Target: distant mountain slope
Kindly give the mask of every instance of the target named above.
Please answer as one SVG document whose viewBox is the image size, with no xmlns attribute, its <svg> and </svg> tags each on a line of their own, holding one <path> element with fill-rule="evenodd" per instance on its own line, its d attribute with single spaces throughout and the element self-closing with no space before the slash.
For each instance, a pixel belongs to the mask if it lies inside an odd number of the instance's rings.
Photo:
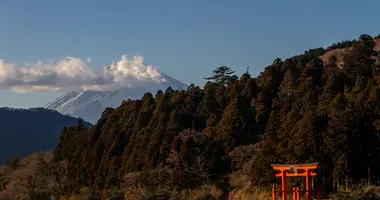
<svg viewBox="0 0 380 200">
<path fill-rule="evenodd" d="M 28 155 L 33 152 L 37 152 L 41 150 L 45 151 L 54 149 L 54 148 L 58 142 L 59 135 L 65 126 L 77 125 L 78 119 L 67 115 L 63 115 L 56 111 L 42 108 L 20 109 L 8 108 L 4 107 L 0 109 L 0 125 L 1 129 L 0 136 L 0 163 L 3 164 L 6 160 L 15 155 L 24 156 Z M 88 122 L 87 125 L 91 125 Z"/>
<path fill-rule="evenodd" d="M 77 117 L 80 117 L 94 124 L 100 117 L 106 107 L 116 107 L 120 105 L 123 100 L 134 99 L 138 99 L 142 97 L 145 93 L 149 92 L 154 94 L 159 90 L 166 90 L 169 86 L 175 89 L 186 89 L 187 85 L 169 76 L 162 74 L 162 76 L 168 81 L 165 83 L 153 84 L 148 87 L 142 88 L 124 88 L 114 91 L 85 91 L 79 92 L 75 91 L 69 92 L 63 95 L 46 105 L 45 108 L 55 110 L 62 113 Z"/>
</svg>

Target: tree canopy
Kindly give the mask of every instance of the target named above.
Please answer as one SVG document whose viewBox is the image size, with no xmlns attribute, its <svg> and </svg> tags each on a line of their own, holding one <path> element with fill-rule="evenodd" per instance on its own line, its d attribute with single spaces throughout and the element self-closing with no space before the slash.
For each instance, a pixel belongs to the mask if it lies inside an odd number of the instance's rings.
<svg viewBox="0 0 380 200">
<path fill-rule="evenodd" d="M 96 124 L 90 128 L 67 128 L 63 130 L 58 144 L 54 152 L 54 160 L 67 160 L 70 164 L 67 176 L 77 184 L 97 188 L 110 188 L 119 187 L 125 174 L 139 171 L 164 169 L 170 184 L 183 187 L 191 187 L 218 179 L 243 165 L 238 163 L 250 163 L 250 171 L 253 184 L 258 187 L 268 187 L 273 180 L 271 163 L 294 163 L 319 162 L 322 170 L 317 183 L 324 179 L 328 185 L 346 180 L 354 184 L 367 177 L 368 167 L 373 175 L 380 176 L 380 119 L 378 114 L 380 110 L 379 65 L 379 56 L 374 49 L 373 37 L 363 35 L 357 40 L 335 44 L 327 49 L 317 48 L 284 60 L 277 59 L 255 78 L 245 72 L 240 78 L 231 74 L 235 72 L 226 66 L 218 67 L 208 79 L 215 82 L 209 82 L 202 88 L 192 85 L 187 90 L 175 91 L 169 89 L 165 92 L 159 91 L 155 94 L 146 93 L 141 99 L 124 101 L 119 107 L 106 109 Z M 351 49 L 339 59 L 344 61 L 343 67 L 339 67 L 332 57 L 328 63 L 320 59 L 322 55 L 337 48 L 347 48 Z M 254 155 L 250 157 L 243 156 L 238 162 L 228 155 L 248 145 L 255 145 Z"/>
<path fill-rule="evenodd" d="M 219 66 L 221 67 L 217 67 L 214 71 L 213 69 L 213 75 L 210 77 L 204 78 L 207 80 L 212 80 L 216 82 L 217 83 L 225 85 L 226 84 L 230 81 L 232 80 L 236 80 L 239 78 L 236 76 L 231 74 L 235 73 L 235 71 L 231 70 L 229 67 L 225 66 Z"/>
</svg>

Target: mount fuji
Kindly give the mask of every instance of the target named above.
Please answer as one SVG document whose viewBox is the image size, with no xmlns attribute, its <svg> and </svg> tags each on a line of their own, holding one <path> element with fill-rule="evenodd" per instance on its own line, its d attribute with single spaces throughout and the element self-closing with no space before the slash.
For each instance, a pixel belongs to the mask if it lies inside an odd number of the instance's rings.
<svg viewBox="0 0 380 200">
<path fill-rule="evenodd" d="M 165 74 L 161 73 L 162 77 L 167 80 L 161 83 L 151 84 L 149 86 L 132 88 L 122 88 L 114 90 L 100 91 L 89 90 L 75 91 L 68 92 L 59 97 L 46 105 L 44 108 L 58 111 L 58 112 L 76 117 L 80 117 L 89 122 L 94 123 L 99 119 L 102 113 L 106 107 L 112 107 L 114 108 L 120 105 L 123 100 L 133 99 L 137 99 L 142 97 L 145 93 L 149 92 L 155 94 L 159 90 L 165 90 L 169 87 L 173 88 L 174 90 L 179 89 L 185 89 L 189 86 Z"/>
</svg>

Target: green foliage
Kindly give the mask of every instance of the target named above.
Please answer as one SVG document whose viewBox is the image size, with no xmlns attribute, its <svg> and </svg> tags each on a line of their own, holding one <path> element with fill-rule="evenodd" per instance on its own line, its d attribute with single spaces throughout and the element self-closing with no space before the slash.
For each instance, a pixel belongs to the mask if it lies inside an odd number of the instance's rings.
<svg viewBox="0 0 380 200">
<path fill-rule="evenodd" d="M 226 84 L 230 82 L 234 82 L 239 78 L 236 76 L 231 74 L 236 73 L 230 69 L 230 68 L 226 66 L 222 66 L 220 67 L 219 67 L 214 70 L 213 71 L 213 75 L 210 77 L 204 78 L 207 80 L 214 80 L 216 83 L 225 85 Z"/>
<path fill-rule="evenodd" d="M 18 156 L 13 156 L 13 157 L 8 160 L 7 160 L 5 164 L 13 169 L 16 169 L 18 167 L 21 160 L 22 159 Z"/>
<path fill-rule="evenodd" d="M 211 181 L 212 172 L 208 162 L 205 157 L 196 156 L 198 157 L 195 157 L 190 165 L 190 166 L 185 169 L 185 176 L 187 181 L 190 182 L 195 185 L 202 185 L 208 183 L 210 179 Z"/>
<path fill-rule="evenodd" d="M 371 36 L 363 35 L 357 40 L 334 45 L 329 48 L 353 47 L 338 59 L 344 61 L 343 68 L 338 67 L 336 57 L 330 58 L 326 63 L 320 58 L 328 50 L 321 48 L 311 49 L 302 54 L 285 60 L 277 59 L 254 79 L 247 72 L 238 78 L 230 68 L 224 66 L 216 69 L 212 77 L 206 79 L 216 81 L 206 83 L 203 89 L 192 85 L 183 91 L 175 91 L 169 87 L 165 92 L 159 91 L 154 95 L 147 93 L 139 100 L 127 100 L 115 109 L 107 108 L 96 124 L 90 128 L 67 128 L 63 130 L 58 144 L 54 152 L 55 161 L 65 160 L 68 162 L 67 175 L 76 187 L 88 186 L 100 191 L 120 187 L 125 174 L 161 170 L 166 171 L 159 182 L 164 182 L 168 186 L 187 188 L 215 181 L 246 165 L 245 160 L 251 160 L 250 173 L 252 185 L 262 187 L 270 187 L 273 181 L 272 163 L 292 163 L 319 162 L 323 172 L 318 172 L 328 185 L 347 179 L 352 184 L 367 176 L 368 167 L 375 174 L 380 174 L 380 119 L 378 115 L 380 108 L 380 96 L 378 82 L 380 75 L 376 61 L 379 57 L 373 50 L 374 44 Z M 237 154 L 242 145 L 252 145 L 251 156 Z M 149 190 L 156 190 L 158 182 L 151 183 L 149 176 L 145 176 L 144 183 Z"/>
<path fill-rule="evenodd" d="M 344 48 L 348 48 L 352 46 L 352 45 L 356 43 L 356 40 L 352 40 L 352 41 L 349 40 L 345 40 L 337 43 L 334 43 L 328 47 L 327 46 L 327 50 L 331 50 Z"/>
<path fill-rule="evenodd" d="M 8 177 L 2 173 L 0 173 L 0 192 L 4 190 L 4 188 L 5 190 L 10 181 L 9 177 Z"/>
</svg>

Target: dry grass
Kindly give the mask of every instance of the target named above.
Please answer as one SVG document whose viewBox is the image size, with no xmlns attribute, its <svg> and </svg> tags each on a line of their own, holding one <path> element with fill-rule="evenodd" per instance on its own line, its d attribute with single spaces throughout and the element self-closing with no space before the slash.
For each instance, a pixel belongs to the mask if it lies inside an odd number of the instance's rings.
<svg viewBox="0 0 380 200">
<path fill-rule="evenodd" d="M 125 199 L 128 200 L 141 200 L 150 199 L 154 197 L 165 197 L 172 196 L 171 192 L 172 194 L 171 188 L 163 186 L 159 186 L 152 190 L 148 190 L 147 188 L 139 187 L 133 187 L 127 188 L 123 190 L 125 194 Z"/>
<path fill-rule="evenodd" d="M 147 199 L 168 198 L 175 200 L 183 200 L 220 199 L 224 191 L 211 184 L 202 186 L 196 189 L 187 189 L 179 191 L 175 188 L 171 187 L 168 181 L 168 177 L 163 173 L 158 170 L 154 170 L 146 174 L 139 172 L 131 173 L 126 175 L 124 180 L 125 184 L 123 186 L 126 200 L 132 199 L 141 200 Z"/>
<path fill-rule="evenodd" d="M 375 200 L 380 199 L 380 188 L 379 186 L 363 185 L 357 185 L 357 186 L 349 190 L 351 191 L 347 192 L 340 192 L 333 195 L 333 199 L 340 200 Z"/>
<path fill-rule="evenodd" d="M 175 199 L 184 200 L 188 199 L 189 200 L 194 200 L 213 199 L 221 199 L 222 195 L 223 195 L 223 191 L 215 186 L 216 185 L 204 185 L 198 189 L 192 190 L 183 190 L 179 195 L 175 195 L 171 198 L 174 200 Z"/>
<path fill-rule="evenodd" d="M 344 65 L 343 59 L 345 55 L 351 52 L 352 48 L 352 47 L 348 48 L 335 49 L 331 51 L 326 52 L 324 55 L 320 56 L 320 58 L 324 63 L 325 65 L 328 64 L 330 57 L 334 55 L 337 59 L 337 61 L 338 67 L 342 68 Z M 377 51 L 380 51 L 380 39 L 375 39 L 374 41 L 375 43 L 375 47 L 373 48 Z"/>
<path fill-rule="evenodd" d="M 344 62 L 343 59 L 345 55 L 351 52 L 352 48 L 351 46 L 350 48 L 336 49 L 332 50 L 327 52 L 321 56 L 320 55 L 320 59 L 323 61 L 324 65 L 327 65 L 329 62 L 329 58 L 330 60 L 331 56 L 335 56 L 337 60 L 337 64 L 339 68 L 342 68 L 344 66 Z"/>
<path fill-rule="evenodd" d="M 179 191 L 163 182 L 152 188 L 138 183 L 149 177 L 142 177 L 137 173 L 128 174 L 125 178 L 127 179 L 129 184 L 125 185 L 122 190 L 113 191 L 113 193 L 122 192 L 126 200 L 134 200 L 157 199 L 165 197 L 172 200 L 190 200 L 213 199 L 244 200 L 271 200 L 271 192 L 262 190 L 254 189 L 251 184 L 249 174 L 249 165 L 241 164 L 237 162 L 240 169 L 229 175 L 229 183 L 233 189 L 228 193 L 228 197 L 223 196 L 223 191 L 215 185 L 209 184 L 201 186 L 196 189 L 187 189 Z M 21 191 L 17 186 L 19 178 L 25 177 L 33 173 L 31 169 L 37 162 L 38 156 L 42 156 L 46 161 L 50 161 L 52 158 L 52 154 L 49 152 L 45 153 L 35 153 L 21 160 L 19 167 L 13 170 L 5 166 L 0 167 L 0 172 L 4 172 L 11 178 L 11 182 L 5 191 L 0 193 L 0 197 L 2 200 L 6 196 L 13 196 L 9 198 L 14 200 L 17 194 L 21 195 Z M 350 192 L 334 194 L 333 198 L 339 200 L 349 200 L 380 199 L 380 187 L 360 185 L 353 187 Z M 88 188 L 84 188 L 81 192 L 81 195 L 71 198 L 74 200 L 83 200 L 88 198 Z M 240 151 L 236 153 L 236 158 L 246 158 Z M 157 172 L 151 172 L 150 174 L 158 179 Z M 17 199 L 23 199 L 20 195 Z M 242 150 L 246 150 L 248 148 L 242 148 Z M 235 159 L 238 161 L 241 159 Z"/>
<path fill-rule="evenodd" d="M 237 190 L 234 190 L 230 192 L 228 200 L 251 200 L 249 199 L 256 200 L 271 200 L 271 196 L 270 192 L 258 190 L 254 190 L 248 187 L 245 187 L 245 188 Z M 279 199 L 280 199 L 279 195 L 278 198 Z"/>
<path fill-rule="evenodd" d="M 229 193 L 228 198 L 230 200 L 248 200 L 252 199 L 259 200 L 267 200 L 271 199 L 271 195 L 270 191 L 266 191 L 255 189 L 253 189 L 251 182 L 251 180 L 248 174 L 248 170 L 244 169 L 236 171 L 229 176 L 229 183 L 234 189 Z"/>
<path fill-rule="evenodd" d="M 168 198 L 172 200 L 195 200 L 214 199 L 216 200 L 221 198 L 223 194 L 223 191 L 215 186 L 216 185 L 204 185 L 197 189 L 187 189 L 180 191 L 175 191 L 171 188 L 163 186 L 157 188 L 153 191 L 149 191 L 144 188 L 128 188 L 124 190 L 125 194 L 125 200 L 139 200 L 154 199 L 158 199 L 159 197 L 164 198 L 164 197 Z"/>
</svg>

